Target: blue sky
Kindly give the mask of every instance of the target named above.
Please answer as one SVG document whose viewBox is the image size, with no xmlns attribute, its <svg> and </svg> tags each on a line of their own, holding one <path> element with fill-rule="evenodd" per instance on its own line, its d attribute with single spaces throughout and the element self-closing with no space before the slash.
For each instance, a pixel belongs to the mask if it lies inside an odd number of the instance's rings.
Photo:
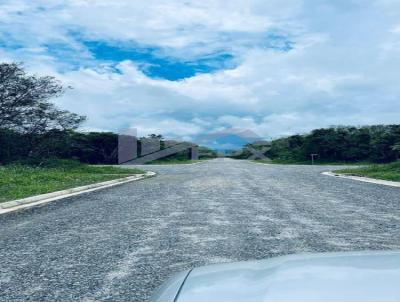
<svg viewBox="0 0 400 302">
<path fill-rule="evenodd" d="M 85 45 L 97 62 L 103 61 L 107 63 L 114 64 L 127 60 L 136 62 L 138 69 L 150 78 L 160 79 L 164 79 L 172 81 L 176 81 L 195 76 L 196 74 L 209 73 L 223 69 L 234 68 L 236 64 L 233 62 L 234 56 L 231 54 L 222 52 L 206 54 L 195 58 L 187 59 L 182 59 L 175 57 L 171 57 L 162 49 L 155 46 L 144 46 L 131 43 L 127 45 L 118 42 L 110 43 L 99 41 L 81 41 Z"/>
<path fill-rule="evenodd" d="M 193 140 L 205 134 L 231 129 L 248 129 L 262 137 L 277 137 L 332 125 L 357 125 L 387 123 L 398 123 L 400 110 L 398 77 L 400 68 L 400 2 L 392 0 L 335 0 L 289 0 L 284 2 L 276 0 L 225 1 L 213 0 L 196 1 L 162 0 L 139 1 L 123 0 L 110 1 L 78 0 L 51 1 L 39 0 L 0 0 L 0 60 L 5 61 L 23 61 L 30 72 L 55 76 L 74 88 L 56 101 L 59 106 L 89 116 L 84 130 L 118 130 L 129 127 L 138 128 L 139 134 L 162 133 L 167 136 Z"/>
</svg>

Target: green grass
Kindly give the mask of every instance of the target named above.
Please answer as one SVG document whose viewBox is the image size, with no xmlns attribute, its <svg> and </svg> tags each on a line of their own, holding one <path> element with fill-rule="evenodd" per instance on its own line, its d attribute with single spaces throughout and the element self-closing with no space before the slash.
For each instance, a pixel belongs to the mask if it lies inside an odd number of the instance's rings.
<svg viewBox="0 0 400 302">
<path fill-rule="evenodd" d="M 297 165 L 312 165 L 311 160 L 306 161 L 286 160 L 275 159 L 270 161 L 266 160 L 255 160 L 255 162 L 263 163 L 276 164 Z M 371 164 L 368 162 L 352 162 L 338 161 L 334 162 L 328 161 L 315 160 L 314 165 L 358 165 L 356 166 Z"/>
<path fill-rule="evenodd" d="M 388 164 L 384 164 L 378 165 L 379 164 L 372 165 L 365 167 L 353 169 L 346 169 L 334 171 L 336 173 L 352 175 L 358 176 L 362 176 L 379 179 L 385 180 L 396 181 L 400 181 L 400 161 Z"/>
<path fill-rule="evenodd" d="M 135 174 L 145 173 L 138 169 L 125 169 L 109 166 L 111 167 L 99 166 L 99 167 L 81 164 L 71 161 L 51 161 L 51 162 L 35 166 L 23 164 L 17 164 L 0 166 L 0 202 L 8 201 L 27 197 L 66 189 L 120 178 Z"/>
</svg>

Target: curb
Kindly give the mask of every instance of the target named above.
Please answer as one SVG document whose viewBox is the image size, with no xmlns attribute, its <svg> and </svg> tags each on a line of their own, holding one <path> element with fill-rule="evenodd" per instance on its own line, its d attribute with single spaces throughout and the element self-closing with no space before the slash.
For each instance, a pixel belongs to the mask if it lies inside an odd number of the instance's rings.
<svg viewBox="0 0 400 302">
<path fill-rule="evenodd" d="M 355 180 L 368 183 L 383 185 L 387 186 L 396 187 L 400 188 L 400 182 L 393 181 L 389 181 L 376 179 L 366 177 L 356 176 L 345 175 L 332 172 L 322 172 L 321 174 L 328 176 L 336 177 L 339 178 Z"/>
<path fill-rule="evenodd" d="M 157 174 L 153 172 L 146 172 L 146 173 L 103 182 L 88 185 L 44 194 L 34 196 L 22 199 L 16 200 L 0 203 L 0 215 L 6 213 L 34 206 L 39 205 L 77 195 L 115 186 L 139 180 L 155 176 Z"/>
</svg>

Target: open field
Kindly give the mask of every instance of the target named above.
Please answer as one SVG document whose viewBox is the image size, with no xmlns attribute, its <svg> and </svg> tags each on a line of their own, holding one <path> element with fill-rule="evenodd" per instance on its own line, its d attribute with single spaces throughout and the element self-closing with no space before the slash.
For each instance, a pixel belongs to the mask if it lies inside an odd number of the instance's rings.
<svg viewBox="0 0 400 302">
<path fill-rule="evenodd" d="M 67 161 L 63 163 L 48 167 L 36 167 L 25 165 L 14 165 L 0 166 L 0 202 L 8 201 L 27 197 L 66 189 L 119 178 L 134 174 L 143 173 L 141 170 L 136 169 L 130 170 L 113 167 L 98 167 L 72 163 Z"/>
</svg>

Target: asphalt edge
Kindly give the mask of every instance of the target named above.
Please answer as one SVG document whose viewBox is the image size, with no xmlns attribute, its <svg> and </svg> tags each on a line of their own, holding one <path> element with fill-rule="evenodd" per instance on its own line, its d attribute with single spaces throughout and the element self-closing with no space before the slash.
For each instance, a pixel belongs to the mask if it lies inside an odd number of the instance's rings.
<svg viewBox="0 0 400 302">
<path fill-rule="evenodd" d="M 390 181 L 375 179 L 367 177 L 356 176 L 348 175 L 341 174 L 328 171 L 329 172 L 322 172 L 321 174 L 328 176 L 346 179 L 349 179 L 364 182 L 375 184 L 383 185 L 387 186 L 396 187 L 400 188 L 400 182 Z"/>
<path fill-rule="evenodd" d="M 73 196 L 95 191 L 124 184 L 131 182 L 153 177 L 157 174 L 154 172 L 149 171 L 144 174 L 140 174 L 117 179 L 73 188 L 68 189 L 44 194 L 34 196 L 17 200 L 0 203 L 0 215 L 3 214 L 22 209 L 43 204 Z"/>
</svg>

